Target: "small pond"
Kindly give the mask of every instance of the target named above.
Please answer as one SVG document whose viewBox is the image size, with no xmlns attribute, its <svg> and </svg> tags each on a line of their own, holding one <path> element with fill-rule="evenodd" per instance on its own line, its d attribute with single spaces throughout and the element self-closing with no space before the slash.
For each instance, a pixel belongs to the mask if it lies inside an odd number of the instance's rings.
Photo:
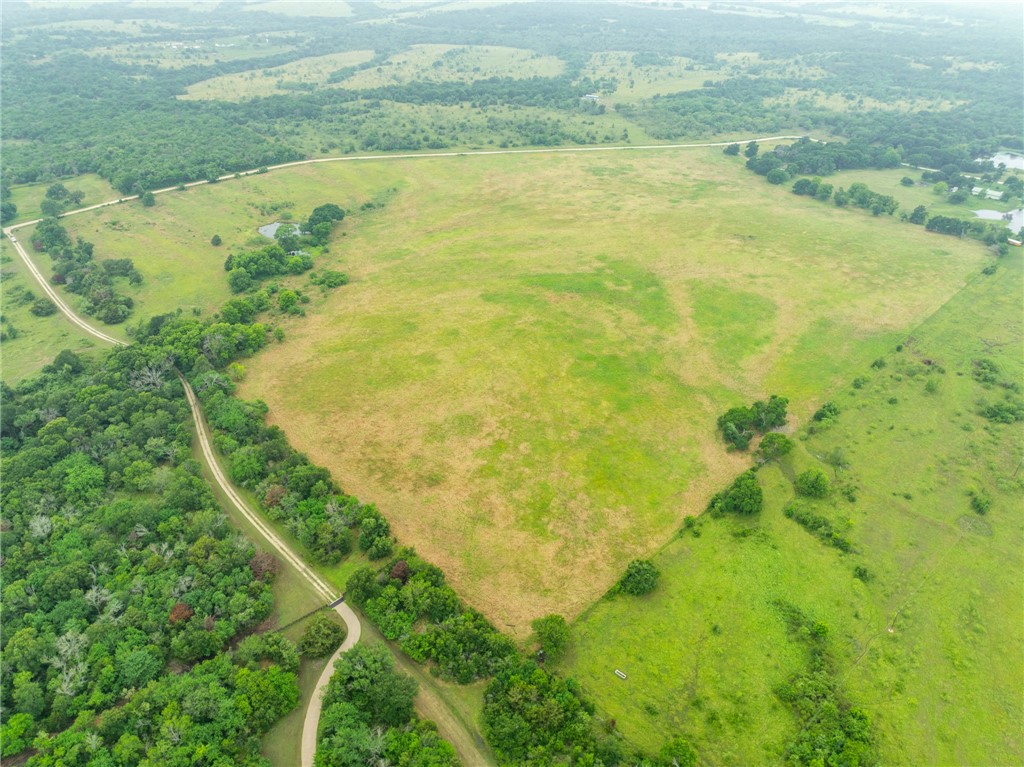
<svg viewBox="0 0 1024 767">
<path fill-rule="evenodd" d="M 300 234 L 301 230 L 299 224 L 293 223 L 288 224 L 280 222 L 273 222 L 273 223 L 262 226 L 258 228 L 259 234 L 271 239 L 275 239 L 275 236 L 278 230 L 281 226 L 292 226 L 294 234 Z"/>
<path fill-rule="evenodd" d="M 1004 152 L 1000 152 L 987 159 L 996 167 L 1000 164 L 1004 164 L 1007 169 L 1015 169 L 1024 170 L 1024 156 L 1016 154 L 1012 154 Z M 986 158 L 979 158 L 979 161 L 984 161 Z"/>
<path fill-rule="evenodd" d="M 1014 233 L 1019 232 L 1024 225 L 1024 208 L 1019 208 L 1004 213 L 999 211 L 991 210 L 979 210 L 973 211 L 976 217 L 988 220 L 1004 220 L 1008 228 Z"/>
</svg>

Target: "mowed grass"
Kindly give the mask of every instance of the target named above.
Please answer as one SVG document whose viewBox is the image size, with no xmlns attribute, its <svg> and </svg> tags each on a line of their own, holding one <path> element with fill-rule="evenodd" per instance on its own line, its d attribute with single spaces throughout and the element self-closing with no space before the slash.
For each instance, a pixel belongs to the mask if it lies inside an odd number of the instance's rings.
<svg viewBox="0 0 1024 767">
<path fill-rule="evenodd" d="M 5 237 L 0 246 L 0 305 L 6 334 L 12 325 L 17 335 L 5 339 L 0 346 L 0 379 L 12 386 L 23 379 L 40 372 L 43 366 L 50 364 L 61 350 L 68 349 L 85 356 L 104 346 L 84 332 L 79 330 L 59 314 L 43 317 L 34 316 L 30 310 L 33 300 L 45 295 Z"/>
<path fill-rule="evenodd" d="M 311 458 L 330 467 L 345 489 L 380 505 L 401 538 L 444 567 L 461 593 L 505 629 L 523 635 L 531 618 L 554 611 L 573 616 L 610 586 L 629 560 L 657 548 L 687 514 L 695 513 L 744 461 L 721 451 L 713 421 L 726 407 L 774 392 L 789 396 L 796 416 L 806 416 L 818 403 L 956 291 L 988 259 L 976 244 L 924 233 L 918 228 L 833 209 L 759 183 L 716 151 L 426 160 L 395 164 L 406 180 L 385 209 L 345 222 L 348 237 L 331 253 L 354 280 L 289 329 L 289 341 L 254 360 L 241 393 L 268 401 L 272 417 Z M 320 190 L 348 187 L 366 168 L 317 168 Z"/>
<path fill-rule="evenodd" d="M 377 67 L 358 72 L 342 82 L 342 87 L 353 89 L 373 88 L 417 82 L 469 82 L 495 77 L 550 77 L 561 74 L 565 63 L 553 56 L 545 56 L 530 50 L 498 46 L 462 46 L 427 44 L 411 46 L 408 50 L 394 55 Z"/>
<path fill-rule="evenodd" d="M 337 70 L 366 62 L 374 56 L 372 50 L 357 50 L 300 59 L 278 67 L 252 70 L 216 77 L 187 86 L 185 95 L 178 97 L 183 100 L 214 100 L 237 101 L 291 92 L 295 88 L 289 88 L 288 84 L 303 84 L 313 86 L 322 86 L 326 84 L 330 75 Z"/>
<path fill-rule="evenodd" d="M 682 732 L 693 741 L 706 765 L 783 764 L 785 745 L 795 732 L 795 721 L 773 692 L 789 676 L 807 667 L 803 649 L 789 638 L 774 602 L 783 599 L 828 625 L 845 697 L 869 713 L 884 764 L 1019 764 L 1024 758 L 1021 645 L 1024 640 L 1024 527 L 1020 515 L 1024 487 L 1019 472 L 1022 427 L 989 423 L 977 414 L 979 400 L 998 401 L 1006 390 L 979 384 L 972 378 L 973 360 L 993 359 L 1006 383 L 1022 380 L 1021 257 L 1014 251 L 992 276 L 980 276 L 907 337 L 903 352 L 887 349 L 885 367 L 857 370 L 858 388 L 848 385 L 831 395 L 843 411 L 834 427 L 802 439 L 793 457 L 759 472 L 767 503 L 758 520 L 701 519 L 698 538 L 686 530 L 654 558 L 663 575 L 657 590 L 644 599 L 601 600 L 573 626 L 573 649 L 563 669 L 577 676 L 596 699 L 603 718 L 614 718 L 625 737 L 656 749 L 667 732 Z M 835 486 L 854 488 L 855 503 L 838 494 L 810 505 L 853 543 L 853 554 L 827 547 L 780 512 L 793 495 L 791 477 L 810 466 L 827 470 Z M 983 517 L 971 510 L 968 489 L 990 496 L 992 509 Z M 840 470 L 819 460 L 839 449 L 844 456 Z M 871 574 L 865 583 L 852 575 L 858 564 Z M 617 667 L 629 675 L 625 682 L 613 675 Z"/>
</svg>

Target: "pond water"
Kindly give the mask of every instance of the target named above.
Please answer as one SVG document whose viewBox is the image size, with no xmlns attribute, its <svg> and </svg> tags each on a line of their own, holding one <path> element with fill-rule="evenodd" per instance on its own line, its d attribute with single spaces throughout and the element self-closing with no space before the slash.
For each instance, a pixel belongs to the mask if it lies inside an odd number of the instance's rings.
<svg viewBox="0 0 1024 767">
<path fill-rule="evenodd" d="M 270 239 L 275 239 L 276 233 L 281 226 L 291 226 L 295 234 L 299 234 L 301 231 L 299 225 L 295 223 L 287 224 L 280 222 L 273 222 L 273 223 L 262 226 L 258 228 L 258 233 Z"/>
<path fill-rule="evenodd" d="M 993 155 L 989 160 L 994 167 L 1004 163 L 1007 169 L 1017 169 L 1024 170 L 1024 156 L 1005 152 L 1001 152 Z M 980 158 L 979 161 L 984 161 L 984 158 Z"/>
<path fill-rule="evenodd" d="M 1019 231 L 1024 225 L 1024 208 L 1019 208 L 1005 213 L 993 210 L 979 210 L 973 211 L 976 217 L 988 220 L 1004 220 L 1008 228 L 1015 233 Z"/>
</svg>

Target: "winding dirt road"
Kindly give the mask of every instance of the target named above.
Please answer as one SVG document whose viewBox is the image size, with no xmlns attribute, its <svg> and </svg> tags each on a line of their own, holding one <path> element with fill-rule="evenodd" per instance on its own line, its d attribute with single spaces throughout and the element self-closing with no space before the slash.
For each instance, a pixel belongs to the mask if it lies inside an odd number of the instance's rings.
<svg viewBox="0 0 1024 767">
<path fill-rule="evenodd" d="M 361 625 L 356 615 L 346 603 L 340 602 L 334 608 L 346 623 L 349 631 L 343 643 L 329 660 L 318 681 L 305 713 L 301 741 L 301 767 L 312 767 L 316 749 L 316 738 L 322 705 L 322 698 L 334 670 L 334 666 L 340 655 L 355 646 L 359 640 L 361 632 Z"/>
</svg>

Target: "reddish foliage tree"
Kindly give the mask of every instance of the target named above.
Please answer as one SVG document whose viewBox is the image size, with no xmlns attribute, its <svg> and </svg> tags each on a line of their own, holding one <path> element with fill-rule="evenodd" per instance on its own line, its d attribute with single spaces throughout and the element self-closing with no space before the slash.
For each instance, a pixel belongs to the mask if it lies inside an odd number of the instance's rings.
<svg viewBox="0 0 1024 767">
<path fill-rule="evenodd" d="M 179 601 L 172 608 L 170 612 L 169 619 L 172 624 L 186 621 L 194 615 L 194 610 L 188 605 Z"/>
<path fill-rule="evenodd" d="M 279 571 L 280 565 L 277 559 L 270 553 L 261 551 L 256 553 L 249 562 L 249 566 L 255 578 L 270 581 Z"/>
<path fill-rule="evenodd" d="M 392 580 L 398 580 L 405 584 L 410 576 L 410 568 L 406 561 L 402 560 L 398 560 L 392 568 L 389 574 Z"/>
<path fill-rule="evenodd" d="M 270 486 L 267 491 L 264 498 L 264 505 L 268 508 L 272 508 L 278 506 L 287 493 L 287 489 L 281 485 L 276 484 Z"/>
</svg>

